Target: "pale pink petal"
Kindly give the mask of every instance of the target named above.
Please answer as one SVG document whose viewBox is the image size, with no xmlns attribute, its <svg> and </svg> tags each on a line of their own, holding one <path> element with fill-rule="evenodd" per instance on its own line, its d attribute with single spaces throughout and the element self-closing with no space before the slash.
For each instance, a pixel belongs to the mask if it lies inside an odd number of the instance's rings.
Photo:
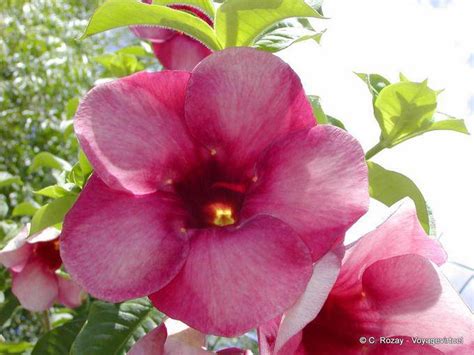
<svg viewBox="0 0 474 355">
<path fill-rule="evenodd" d="M 278 316 L 271 320 L 260 325 L 257 329 L 259 351 L 261 355 L 272 355 L 274 349 L 275 343 L 282 317 Z"/>
<path fill-rule="evenodd" d="M 139 194 L 151 193 L 166 185 L 177 176 L 181 176 L 184 172 L 192 170 L 196 163 L 196 156 L 199 151 L 190 138 L 184 122 L 184 96 L 189 74 L 184 72 L 165 72 L 153 73 L 141 72 L 125 78 L 99 85 L 89 92 L 80 104 L 75 118 L 74 127 L 80 143 L 96 172 L 109 187 Z"/>
<path fill-rule="evenodd" d="M 212 53 L 207 47 L 198 41 L 185 35 L 178 34 L 173 37 L 161 43 L 152 43 L 152 47 L 155 55 L 158 59 L 165 69 L 176 70 L 182 70 L 191 71 L 199 62 Z"/>
<path fill-rule="evenodd" d="M 230 48 L 213 54 L 205 59 L 194 69 L 189 83 L 186 102 L 186 120 L 194 136 L 214 154 L 216 159 L 229 169 L 228 173 L 240 176 L 244 173 L 251 174 L 251 169 L 261 151 L 276 139 L 292 131 L 314 126 L 315 122 L 311 107 L 305 95 L 300 80 L 294 71 L 280 59 L 272 54 L 249 48 Z"/>
<path fill-rule="evenodd" d="M 277 337 L 276 336 L 274 351 L 277 355 L 289 340 L 303 330 L 303 328 L 315 318 L 321 309 L 338 276 L 341 264 L 342 255 L 338 252 L 329 252 L 324 256 L 314 265 L 313 274 L 308 284 L 304 293 L 298 300 L 284 315 L 280 324 Z"/>
<path fill-rule="evenodd" d="M 383 317 L 383 333 L 389 335 L 401 334 L 409 337 L 432 338 L 442 338 L 446 337 L 457 338 L 463 337 L 463 344 L 459 345 L 447 344 L 434 344 L 434 346 L 444 352 L 456 354 L 471 354 L 474 349 L 474 317 L 457 293 L 438 269 L 426 259 L 417 255 L 404 255 L 376 262 L 367 269 L 363 276 L 363 289 L 367 296 Z"/>
<path fill-rule="evenodd" d="M 246 350 L 238 348 L 225 348 L 227 349 L 223 349 L 216 352 L 216 354 L 223 355 L 250 355 L 254 354 L 249 350 Z"/>
<path fill-rule="evenodd" d="M 348 283 L 352 284 L 357 282 L 365 269 L 367 267 L 376 261 L 400 255 L 415 253 L 421 255 L 429 259 L 438 264 L 442 264 L 446 259 L 446 254 L 438 241 L 427 235 L 421 226 L 418 220 L 414 203 L 410 199 L 406 199 L 388 219 L 376 229 L 360 239 L 349 248 L 346 253 L 338 282 L 343 287 L 348 287 Z"/>
<path fill-rule="evenodd" d="M 241 211 L 243 219 L 260 213 L 268 214 L 284 221 L 299 233 L 312 250 L 313 260 L 317 260 L 329 250 L 343 237 L 347 229 L 367 211 L 369 200 L 368 189 L 367 168 L 362 148 L 354 138 L 341 129 L 327 125 L 321 125 L 311 129 L 295 133 L 273 144 L 262 156 L 257 163 L 255 183 L 249 191 Z"/>
<path fill-rule="evenodd" d="M 12 288 L 12 293 L 16 296 L 23 307 L 31 311 L 40 312 L 46 310 L 52 306 L 58 294 L 58 285 L 56 275 L 47 268 L 39 261 L 35 260 L 26 264 L 20 273 L 13 273 Z"/>
<path fill-rule="evenodd" d="M 58 280 L 59 291 L 58 298 L 58 302 L 70 308 L 75 308 L 81 305 L 84 299 L 86 294 L 78 284 L 71 280 L 65 278 L 61 276 L 57 276 Z"/>
<path fill-rule="evenodd" d="M 161 325 L 151 331 L 134 344 L 127 354 L 128 355 L 165 355 L 165 349 L 164 351 L 165 342 L 167 338 L 167 330 L 165 325 L 161 323 Z"/>
<path fill-rule="evenodd" d="M 202 229 L 190 231 L 190 252 L 185 266 L 173 281 L 160 291 L 150 296 L 151 300 L 159 310 L 172 317 L 181 320 L 201 332 L 226 336 L 238 335 L 271 319 L 282 313 L 293 304 L 303 292 L 312 272 L 311 258 L 308 248 L 295 232 L 281 221 L 265 216 L 261 216 L 236 227 Z"/>
<path fill-rule="evenodd" d="M 114 302 L 147 295 L 158 290 L 170 281 L 182 267 L 188 251 L 188 244 L 181 230 L 186 213 L 173 195 L 164 193 L 155 193 L 143 196 L 136 196 L 110 189 L 95 174 L 89 180 L 76 203 L 65 218 L 61 239 L 61 256 L 67 271 L 84 289 L 95 297 Z"/>
<path fill-rule="evenodd" d="M 27 238 L 29 233 L 29 229 L 30 225 L 28 224 L 20 230 L 18 234 L 14 238 L 10 240 L 7 244 L 0 252 L 0 263 L 9 268 L 13 268 L 13 270 L 19 272 L 23 267 L 27 261 L 31 254 L 32 250 L 32 246 L 26 243 Z"/>
<path fill-rule="evenodd" d="M 54 240 L 58 238 L 60 234 L 60 230 L 56 228 L 52 227 L 49 227 L 39 232 L 28 237 L 27 240 L 28 243 L 33 244 L 40 242 L 46 242 Z"/>
</svg>

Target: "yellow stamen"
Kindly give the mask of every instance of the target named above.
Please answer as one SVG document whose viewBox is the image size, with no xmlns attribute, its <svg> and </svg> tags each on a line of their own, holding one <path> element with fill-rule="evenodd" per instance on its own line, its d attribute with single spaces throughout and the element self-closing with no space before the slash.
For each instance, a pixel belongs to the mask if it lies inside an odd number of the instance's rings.
<svg viewBox="0 0 474 355">
<path fill-rule="evenodd" d="M 219 208 L 221 207 L 216 207 L 214 210 L 214 215 L 213 224 L 219 226 L 225 226 L 230 225 L 235 223 L 235 218 L 234 220 L 232 209 L 229 207 Z"/>
</svg>

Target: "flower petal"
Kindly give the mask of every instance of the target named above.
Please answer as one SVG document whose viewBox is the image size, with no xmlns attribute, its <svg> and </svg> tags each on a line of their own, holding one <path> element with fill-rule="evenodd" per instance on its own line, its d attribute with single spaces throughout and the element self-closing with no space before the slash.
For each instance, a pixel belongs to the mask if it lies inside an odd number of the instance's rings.
<svg viewBox="0 0 474 355">
<path fill-rule="evenodd" d="M 165 69 L 176 70 L 182 70 L 191 71 L 199 62 L 212 53 L 213 52 L 200 42 L 188 36 L 180 34 L 178 34 L 173 37 L 163 42 L 159 43 L 155 42 L 151 44 L 155 55 L 158 59 Z"/>
<path fill-rule="evenodd" d="M 197 149 L 192 142 L 184 123 L 183 117 L 185 88 L 190 74 L 183 72 L 166 72 L 152 73 L 142 72 L 117 80 L 99 85 L 90 91 L 79 106 L 75 119 L 74 127 L 80 143 L 96 172 L 109 187 L 139 194 L 155 192 L 170 179 L 174 179 L 178 171 L 192 168 L 196 160 Z"/>
<path fill-rule="evenodd" d="M 336 280 L 340 270 L 342 257 L 341 253 L 335 252 L 329 252 L 324 256 L 314 265 L 313 274 L 304 293 L 299 299 L 285 314 L 280 324 L 277 337 L 276 337 L 274 350 L 276 355 L 282 349 L 288 341 L 304 329 L 303 328 L 315 318 L 324 304 L 330 291 Z"/>
<path fill-rule="evenodd" d="M 13 294 L 17 297 L 22 306 L 30 311 L 39 312 L 43 311 L 51 307 L 56 299 L 58 294 L 58 285 L 56 275 L 47 268 L 39 261 L 35 260 L 27 263 L 20 273 L 13 273 L 12 290 Z"/>
<path fill-rule="evenodd" d="M 165 344 L 167 337 L 167 331 L 166 327 L 163 322 L 162 324 L 154 329 L 136 342 L 129 351 L 126 355 L 165 355 Z"/>
<path fill-rule="evenodd" d="M 18 234 L 14 238 L 10 240 L 7 244 L 0 252 L 0 263 L 9 268 L 14 268 L 18 273 L 25 264 L 30 256 L 32 251 L 32 246 L 26 243 L 27 238 L 29 234 L 30 225 L 28 224 L 20 230 Z"/>
<path fill-rule="evenodd" d="M 46 242 L 54 240 L 58 238 L 60 234 L 60 230 L 56 228 L 52 227 L 48 227 L 35 234 L 32 235 L 27 238 L 27 242 L 31 244 L 34 244 L 40 242 Z"/>
<path fill-rule="evenodd" d="M 114 302 L 144 296 L 156 291 L 169 282 L 181 269 L 188 251 L 188 245 L 181 230 L 185 213 L 172 194 L 156 193 L 143 196 L 136 196 L 110 189 L 95 174 L 89 180 L 76 203 L 65 218 L 61 239 L 61 256 L 67 270 L 84 289 L 95 297 Z"/>
<path fill-rule="evenodd" d="M 85 293 L 80 286 L 73 281 L 57 275 L 58 281 L 59 291 L 58 298 L 58 302 L 70 308 L 75 308 L 80 306 L 85 297 Z"/>
<path fill-rule="evenodd" d="M 400 255 L 409 254 L 418 254 L 425 257 L 438 264 L 442 264 L 446 259 L 446 255 L 439 242 L 426 235 L 418 220 L 414 203 L 409 199 L 404 199 L 395 212 L 382 224 L 373 231 L 364 236 L 349 247 L 344 258 L 341 274 L 338 282 L 342 287 L 346 287 L 348 283 L 355 283 L 366 268 L 376 261 Z"/>
<path fill-rule="evenodd" d="M 374 306 L 383 316 L 384 334 L 391 335 L 399 334 L 411 337 L 428 338 L 463 338 L 463 344 L 433 344 L 440 350 L 457 354 L 471 354 L 474 347 L 473 329 L 474 319 L 473 315 L 449 282 L 433 264 L 427 259 L 418 255 L 403 255 L 376 262 L 367 268 L 363 276 L 363 286 L 364 290 Z"/>
<path fill-rule="evenodd" d="M 299 79 L 295 72 L 279 58 L 271 54 L 250 48 L 230 48 L 213 54 L 205 59 L 194 69 L 189 83 L 186 101 L 186 120 L 193 135 L 214 154 L 221 163 L 232 162 L 230 174 L 241 176 L 241 168 L 251 169 L 261 151 L 274 140 L 292 131 L 313 126 L 315 122 L 311 107 L 306 97 Z"/>
<path fill-rule="evenodd" d="M 190 231 L 190 252 L 185 266 L 172 282 L 164 288 L 150 297 L 157 308 L 173 318 L 178 319 L 204 333 L 227 336 L 234 336 L 273 318 L 290 307 L 303 292 L 312 273 L 312 264 L 308 248 L 294 231 L 281 221 L 265 216 L 260 216 L 237 227 L 215 228 Z"/>
<path fill-rule="evenodd" d="M 311 248 L 314 260 L 320 259 L 345 233 L 347 229 L 367 211 L 369 199 L 368 190 L 367 167 L 362 149 L 357 141 L 343 130 L 327 125 L 320 125 L 309 130 L 301 131 L 290 135 L 272 145 L 259 159 L 256 170 L 256 182 L 248 193 L 241 212 L 244 219 L 259 214 L 267 214 L 282 220 L 293 228 Z"/>
</svg>

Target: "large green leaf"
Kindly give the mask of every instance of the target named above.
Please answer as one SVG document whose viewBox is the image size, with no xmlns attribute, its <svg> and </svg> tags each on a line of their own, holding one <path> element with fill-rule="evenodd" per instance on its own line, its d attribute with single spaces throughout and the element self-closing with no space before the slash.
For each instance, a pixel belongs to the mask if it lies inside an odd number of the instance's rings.
<svg viewBox="0 0 474 355">
<path fill-rule="evenodd" d="M 153 0 L 153 3 L 159 5 L 167 6 L 168 5 L 187 5 L 201 10 L 212 19 L 214 19 L 215 13 L 215 8 L 211 0 Z"/>
<path fill-rule="evenodd" d="M 13 184 L 17 184 L 20 185 L 22 184 L 22 180 L 18 176 L 14 176 L 11 174 L 7 172 L 0 172 L 0 188 L 3 187 L 9 186 Z"/>
<path fill-rule="evenodd" d="M 20 304 L 16 297 L 12 294 L 11 289 L 9 289 L 4 292 L 4 300 L 0 305 L 0 327 L 4 325 L 4 323 L 8 321 L 11 317 L 16 309 Z M 1 351 L 0 354 L 2 354 Z"/>
<path fill-rule="evenodd" d="M 108 0 L 95 11 L 87 27 L 83 37 L 87 37 L 105 31 L 116 28 L 133 25 L 153 25 L 173 29 L 185 33 L 201 42 L 213 50 L 217 50 L 221 48 L 213 30 L 207 23 L 196 16 L 183 11 L 175 10 L 165 6 L 144 4 L 134 0 Z"/>
<path fill-rule="evenodd" d="M 418 218 L 421 224 L 427 233 L 430 233 L 430 225 L 429 214 L 425 199 L 415 183 L 407 177 L 399 173 L 385 169 L 381 166 L 373 162 L 368 162 L 369 174 L 369 192 L 371 197 L 383 203 L 388 206 L 392 206 L 395 203 L 406 197 L 410 197 L 414 202 L 416 206 Z"/>
<path fill-rule="evenodd" d="M 73 184 L 63 184 L 62 186 L 60 185 L 51 185 L 37 191 L 34 191 L 35 194 L 57 199 L 57 198 L 69 195 L 74 195 L 74 192 L 71 191 L 74 186 Z"/>
<path fill-rule="evenodd" d="M 268 0 L 264 1 L 246 0 L 227 0 L 218 8 L 215 23 L 215 27 L 218 39 L 222 47 L 226 48 L 236 46 L 250 46 L 267 30 L 279 22 L 289 18 L 302 17 L 323 18 L 320 14 L 303 0 Z"/>
<path fill-rule="evenodd" d="M 325 31 L 318 32 L 313 29 L 303 25 L 301 22 L 293 20 L 287 20 L 279 24 L 263 35 L 255 43 L 255 47 L 264 50 L 271 52 L 276 52 L 284 49 L 295 43 L 312 39 L 319 43 L 322 36 Z"/>
<path fill-rule="evenodd" d="M 31 222 L 31 227 L 30 234 L 34 234 L 48 227 L 53 226 L 63 221 L 64 217 L 69 210 L 77 199 L 77 195 L 68 195 L 59 198 L 44 206 L 39 209 L 34 215 Z"/>
<path fill-rule="evenodd" d="M 28 349 L 29 351 L 33 346 L 32 344 L 27 342 L 13 343 L 4 343 L 0 342 L 0 354 L 5 355 L 23 355 L 28 353 Z"/>
<path fill-rule="evenodd" d="M 398 83 L 392 84 L 385 87 L 380 91 L 374 102 L 374 112 L 382 132 L 381 135 L 381 146 L 390 148 L 406 140 L 433 130 L 451 130 L 467 134 L 468 132 L 463 120 L 450 118 L 439 121 L 436 120 L 435 112 L 437 105 L 437 92 L 429 88 L 426 81 L 421 83 L 403 81 Z"/>
<path fill-rule="evenodd" d="M 92 304 L 86 324 L 73 343 L 71 350 L 71 355 L 82 355 L 125 354 L 136 341 L 160 323 L 161 318 L 160 314 L 152 305 L 149 300 L 145 298 L 141 298 L 117 304 L 111 304 L 100 301 L 96 301 Z"/>
<path fill-rule="evenodd" d="M 40 207 L 40 205 L 34 201 L 24 201 L 15 206 L 15 207 L 12 212 L 12 216 L 14 217 L 19 216 L 32 216 Z"/>
<path fill-rule="evenodd" d="M 34 172 L 41 168 L 49 168 L 62 171 L 63 169 L 68 171 L 72 168 L 70 164 L 66 161 L 48 152 L 41 152 L 34 157 L 32 163 L 29 168 L 29 173 Z"/>
<path fill-rule="evenodd" d="M 62 325 L 49 331 L 40 338 L 36 344 L 32 352 L 32 355 L 65 355 L 69 354 L 70 349 L 73 343 L 84 324 L 86 320 L 85 318 L 80 318 L 70 321 L 69 321 Z"/>
</svg>

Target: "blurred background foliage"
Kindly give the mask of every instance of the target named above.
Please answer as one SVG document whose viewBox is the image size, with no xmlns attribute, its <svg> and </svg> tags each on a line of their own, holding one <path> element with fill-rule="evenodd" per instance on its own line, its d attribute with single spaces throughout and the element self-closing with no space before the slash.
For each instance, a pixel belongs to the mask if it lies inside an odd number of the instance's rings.
<svg viewBox="0 0 474 355">
<path fill-rule="evenodd" d="M 64 181 L 63 165 L 75 164 L 78 159 L 78 144 L 72 132 L 71 121 L 80 98 L 100 78 L 124 76 L 151 66 L 158 66 L 149 50 L 126 30 L 114 31 L 83 41 L 79 40 L 93 11 L 101 1 L 93 0 L 45 0 L 21 1 L 3 0 L 0 5 L 0 225 L 0 248 L 17 232 L 21 223 L 28 221 L 35 209 L 49 201 L 49 197 L 33 193 L 46 186 Z M 35 342 L 46 326 L 41 316 L 21 309 L 9 290 L 11 283 L 7 270 L 2 268 L 0 272 L 0 333 L 3 338 L 0 342 L 0 354 L 5 353 L 6 349 L 1 348 L 1 341 L 14 342 Z M 23 353 L 26 346 L 17 348 L 18 353 Z M 113 52 L 124 46 L 128 48 Z"/>
</svg>

